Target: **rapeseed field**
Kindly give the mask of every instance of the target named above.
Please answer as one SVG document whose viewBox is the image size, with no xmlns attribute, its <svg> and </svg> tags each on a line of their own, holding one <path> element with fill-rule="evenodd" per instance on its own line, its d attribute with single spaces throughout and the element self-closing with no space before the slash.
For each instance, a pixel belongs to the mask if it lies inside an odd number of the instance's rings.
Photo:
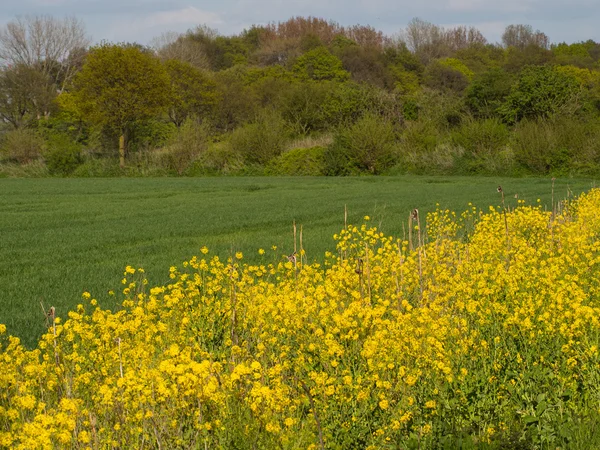
<svg viewBox="0 0 600 450">
<path fill-rule="evenodd" d="M 27 350 L 0 325 L 0 447 L 18 449 L 173 448 L 324 449 L 435 448 L 592 448 L 600 442 L 593 430 L 600 422 L 600 190 L 593 189 L 575 200 L 554 205 L 551 211 L 519 201 L 517 208 L 495 207 L 483 212 L 473 207 L 460 215 L 441 209 L 422 218 L 416 209 L 407 218 L 401 239 L 382 234 L 366 216 L 363 224 L 347 225 L 335 236 L 336 250 L 326 254 L 323 263 L 307 264 L 300 241 L 294 254 L 282 257 L 278 248 L 255 249 L 262 263 L 246 263 L 248 256 L 239 252 L 224 261 L 203 246 L 200 255 L 170 270 L 170 284 L 150 287 L 143 269 L 127 266 L 113 307 L 103 307 L 86 291 L 79 306 L 62 318 L 51 307 L 47 312 L 48 331 L 34 350 Z"/>
</svg>

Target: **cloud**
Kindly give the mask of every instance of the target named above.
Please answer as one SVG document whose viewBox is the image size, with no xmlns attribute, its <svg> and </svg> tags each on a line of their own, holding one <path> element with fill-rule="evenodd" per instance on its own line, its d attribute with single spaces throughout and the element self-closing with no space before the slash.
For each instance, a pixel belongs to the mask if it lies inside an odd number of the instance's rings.
<svg viewBox="0 0 600 450">
<path fill-rule="evenodd" d="M 108 39 L 114 39 L 118 36 L 120 40 L 134 40 L 138 42 L 143 42 L 147 41 L 152 37 L 169 30 L 184 31 L 187 29 L 200 24 L 205 24 L 211 27 L 217 27 L 224 22 L 218 13 L 202 10 L 191 6 L 180 9 L 155 12 L 139 17 L 123 19 L 113 23 L 108 33 Z"/>
</svg>

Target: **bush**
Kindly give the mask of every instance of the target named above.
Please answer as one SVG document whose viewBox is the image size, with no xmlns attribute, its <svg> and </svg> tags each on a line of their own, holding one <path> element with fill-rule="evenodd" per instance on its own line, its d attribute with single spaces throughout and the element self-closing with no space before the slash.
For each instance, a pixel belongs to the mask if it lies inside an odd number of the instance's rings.
<svg viewBox="0 0 600 450">
<path fill-rule="evenodd" d="M 454 172 L 456 158 L 462 156 L 462 150 L 448 144 L 446 135 L 439 130 L 434 121 L 422 119 L 415 121 L 407 122 L 406 127 L 400 137 L 396 152 L 398 164 L 387 173 L 446 174 Z"/>
<path fill-rule="evenodd" d="M 90 158 L 86 160 L 80 165 L 70 174 L 74 177 L 117 177 L 123 175 L 123 173 L 119 165 L 119 160 L 114 158 Z"/>
<path fill-rule="evenodd" d="M 8 161 L 23 164 L 31 162 L 40 158 L 45 148 L 45 143 L 43 138 L 33 130 L 29 129 L 18 129 L 7 132 L 4 136 L 0 150 L 3 155 Z"/>
<path fill-rule="evenodd" d="M 266 165 L 272 158 L 276 157 L 282 153 L 287 139 L 286 134 L 285 123 L 279 114 L 266 112 L 262 115 L 253 123 L 244 126 L 235 130 L 231 136 L 229 142 L 233 151 L 241 155 L 247 164 Z"/>
<path fill-rule="evenodd" d="M 327 148 L 319 146 L 307 148 L 296 148 L 285 152 L 270 162 L 267 168 L 267 174 L 272 175 L 307 176 L 317 176 L 324 175 L 324 154 Z"/>
<path fill-rule="evenodd" d="M 517 160 L 524 168 L 533 173 L 540 174 L 554 174 L 559 175 L 575 173 L 598 173 L 600 162 L 600 126 L 579 121 L 573 118 L 565 117 L 558 117 L 551 120 L 525 120 L 518 124 L 514 132 L 511 144 L 515 152 Z"/>
<path fill-rule="evenodd" d="M 172 122 L 166 122 L 154 119 L 139 121 L 133 124 L 128 131 L 127 136 L 127 141 L 128 153 L 133 153 L 150 149 L 160 148 L 168 144 L 177 134 L 177 128 Z"/>
<path fill-rule="evenodd" d="M 509 174 L 514 168 L 514 160 L 508 146 L 510 134 L 506 126 L 496 119 L 488 119 L 483 121 L 469 120 L 451 132 L 451 142 L 465 151 L 457 163 L 459 171 L 469 173 L 496 174 Z"/>
<path fill-rule="evenodd" d="M 348 175 L 363 172 L 373 174 L 379 174 L 392 165 L 394 160 L 394 145 L 396 141 L 396 131 L 390 122 L 368 113 L 349 128 L 338 131 L 334 138 L 334 142 L 327 149 L 324 155 L 325 161 L 325 175 Z"/>
<path fill-rule="evenodd" d="M 234 151 L 228 142 L 217 142 L 209 145 L 206 151 L 202 153 L 194 163 L 190 167 L 186 174 L 191 176 L 198 175 L 231 175 L 244 173 L 246 168 L 242 155 Z"/>
<path fill-rule="evenodd" d="M 68 135 L 61 133 L 53 133 L 47 139 L 47 148 L 44 153 L 44 158 L 50 174 L 67 175 L 72 173 L 79 165 L 83 163 L 82 150 L 81 145 L 71 139 Z"/>
<path fill-rule="evenodd" d="M 207 125 L 200 125 L 189 119 L 180 129 L 178 133 L 170 144 L 158 152 L 157 159 L 157 164 L 169 172 L 182 175 L 201 154 L 207 150 L 209 138 L 209 131 Z"/>
<path fill-rule="evenodd" d="M 550 118 L 560 112 L 572 108 L 576 109 L 580 106 L 578 96 L 582 88 L 574 77 L 556 70 L 552 67 L 542 66 L 532 66 L 524 69 L 520 74 L 518 83 L 512 87 L 511 92 L 498 110 L 504 121 L 513 124 L 523 119 Z"/>
</svg>

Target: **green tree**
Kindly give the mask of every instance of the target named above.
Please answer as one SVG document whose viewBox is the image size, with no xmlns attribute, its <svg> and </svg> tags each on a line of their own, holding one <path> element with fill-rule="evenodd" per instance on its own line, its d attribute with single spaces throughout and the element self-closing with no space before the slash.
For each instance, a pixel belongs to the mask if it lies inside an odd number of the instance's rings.
<svg viewBox="0 0 600 450">
<path fill-rule="evenodd" d="M 577 103 L 577 97 L 581 90 L 581 86 L 577 79 L 567 74 L 559 72 L 555 68 L 546 66 L 529 66 L 522 71 L 517 82 L 504 102 L 498 110 L 503 119 L 508 123 L 514 123 L 526 118 L 548 118 L 562 110 L 566 105 Z"/>
<path fill-rule="evenodd" d="M 465 99 L 467 105 L 473 114 L 477 117 L 493 117 L 499 107 L 510 93 L 514 80 L 514 76 L 502 69 L 494 68 L 476 76 L 467 89 Z"/>
<path fill-rule="evenodd" d="M 16 129 L 28 126 L 43 116 L 47 116 L 54 107 L 54 100 L 57 94 L 52 82 L 49 77 L 37 70 L 24 64 L 19 64 L 15 66 L 6 68 L 0 72 L 0 118 L 11 125 Z"/>
<path fill-rule="evenodd" d="M 147 51 L 135 45 L 122 45 L 103 44 L 91 50 L 82 69 L 74 80 L 74 99 L 84 119 L 89 122 L 110 128 L 118 133 L 120 162 L 121 167 L 125 165 L 126 147 L 125 137 L 128 127 L 137 121 L 152 117 L 165 110 L 169 102 L 170 85 L 167 71 L 157 58 Z"/>
<path fill-rule="evenodd" d="M 294 65 L 293 71 L 298 78 L 302 80 L 312 80 L 323 81 L 327 80 L 336 81 L 344 81 L 350 78 L 350 75 L 343 67 L 342 61 L 337 57 L 329 52 L 325 47 L 318 47 L 300 56 Z"/>
<path fill-rule="evenodd" d="M 219 99 L 219 95 L 216 88 L 216 83 L 205 73 L 188 63 L 177 60 L 168 60 L 165 65 L 171 81 L 171 88 L 169 111 L 169 116 L 172 122 L 179 128 L 189 117 L 194 116 L 200 117 L 209 113 L 217 103 Z"/>
<path fill-rule="evenodd" d="M 462 93 L 467 87 L 469 83 L 469 77 L 462 71 L 455 68 L 450 65 L 443 63 L 444 60 L 436 60 L 429 64 L 425 70 L 424 79 L 424 84 L 429 87 L 440 91 Z M 468 69 L 457 60 L 454 60 L 463 67 L 468 71 Z"/>
</svg>

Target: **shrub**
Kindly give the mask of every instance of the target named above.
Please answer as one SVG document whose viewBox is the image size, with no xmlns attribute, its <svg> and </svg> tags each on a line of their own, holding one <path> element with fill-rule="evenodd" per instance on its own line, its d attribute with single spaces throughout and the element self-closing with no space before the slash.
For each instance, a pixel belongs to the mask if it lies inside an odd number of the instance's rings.
<svg viewBox="0 0 600 450">
<path fill-rule="evenodd" d="M 317 176 L 324 175 L 324 155 L 326 148 L 319 146 L 307 148 L 296 148 L 285 152 L 270 162 L 267 168 L 267 173 L 271 175 L 310 176 Z"/>
<path fill-rule="evenodd" d="M 70 174 L 83 162 L 82 149 L 80 144 L 72 140 L 68 135 L 61 133 L 53 133 L 46 139 L 47 147 L 44 153 L 44 158 L 49 171 L 51 174 L 66 175 Z"/>
<path fill-rule="evenodd" d="M 415 121 L 407 122 L 406 127 L 400 136 L 396 152 L 398 163 L 389 173 L 445 174 L 454 172 L 455 159 L 462 154 L 460 149 L 448 144 L 446 135 L 437 127 L 435 121 L 422 119 Z"/>
<path fill-rule="evenodd" d="M 381 173 L 393 164 L 394 154 L 394 146 L 396 139 L 396 131 L 390 122 L 368 113 L 351 127 L 340 129 L 334 138 L 334 142 L 328 147 L 324 155 L 325 161 L 325 174 L 330 175 L 348 175 L 363 172 L 373 174 Z"/>
<path fill-rule="evenodd" d="M 539 174 L 563 174 L 581 172 L 591 173 L 598 172 L 600 161 L 600 128 L 596 125 L 585 123 L 573 118 L 565 117 L 558 117 L 551 120 L 525 120 L 518 124 L 514 132 L 511 144 L 514 150 L 518 162 L 528 171 Z"/>
<path fill-rule="evenodd" d="M 506 126 L 496 119 L 487 119 L 482 121 L 470 120 L 451 132 L 451 142 L 456 146 L 464 149 L 464 153 L 458 162 L 460 172 L 475 173 L 497 174 L 509 172 L 514 168 L 514 161 L 508 164 L 507 158 L 509 154 L 507 147 L 510 135 Z"/>
<path fill-rule="evenodd" d="M 207 150 L 209 138 L 209 131 L 207 125 L 200 125 L 189 119 L 181 128 L 171 143 L 160 151 L 157 158 L 158 164 L 169 172 L 181 175 L 187 170 L 198 156 Z"/>
<path fill-rule="evenodd" d="M 36 131 L 29 129 L 18 129 L 7 132 L 4 136 L 1 148 L 1 152 L 5 158 L 12 162 L 23 164 L 31 162 L 40 158 L 44 150 L 45 146 L 44 140 Z"/>
<path fill-rule="evenodd" d="M 444 64 L 439 61 L 435 61 L 430 64 L 427 67 L 424 74 L 424 84 L 429 87 L 440 91 L 449 92 L 462 93 L 467 87 L 469 83 L 469 78 L 461 71 L 449 65 Z"/>
<path fill-rule="evenodd" d="M 582 88 L 574 77 L 558 71 L 552 67 L 542 66 L 531 66 L 524 69 L 521 73 L 517 84 L 513 86 L 511 92 L 497 111 L 507 123 L 515 123 L 523 119 L 548 118 L 562 111 L 573 102 L 577 102 L 577 95 Z"/>
<path fill-rule="evenodd" d="M 76 168 L 74 170 L 71 175 L 75 177 L 117 177 L 123 175 L 123 173 L 119 165 L 119 160 L 114 158 L 89 158 Z"/>
<path fill-rule="evenodd" d="M 154 119 L 135 122 L 128 131 L 127 136 L 128 153 L 132 153 L 151 149 L 160 148 L 166 145 L 174 138 L 177 133 L 177 127 L 172 123 Z"/>
<path fill-rule="evenodd" d="M 476 76 L 467 89 L 465 101 L 472 113 L 479 117 L 491 117 L 496 115 L 497 110 L 502 103 L 509 94 L 512 86 L 514 77 L 509 73 L 501 69 L 495 68 Z"/>
<path fill-rule="evenodd" d="M 273 158 L 282 153 L 287 139 L 286 136 L 285 123 L 279 114 L 274 113 L 264 112 L 255 122 L 236 129 L 232 134 L 229 141 L 233 151 L 241 155 L 247 164 L 252 164 L 265 165 Z"/>
<path fill-rule="evenodd" d="M 196 175 L 216 175 L 220 174 L 227 175 L 231 175 L 244 173 L 246 167 L 242 155 L 234 151 L 228 142 L 217 142 L 209 145 L 206 151 L 202 153 L 194 163 L 190 167 L 186 173 L 191 176 Z"/>
</svg>

